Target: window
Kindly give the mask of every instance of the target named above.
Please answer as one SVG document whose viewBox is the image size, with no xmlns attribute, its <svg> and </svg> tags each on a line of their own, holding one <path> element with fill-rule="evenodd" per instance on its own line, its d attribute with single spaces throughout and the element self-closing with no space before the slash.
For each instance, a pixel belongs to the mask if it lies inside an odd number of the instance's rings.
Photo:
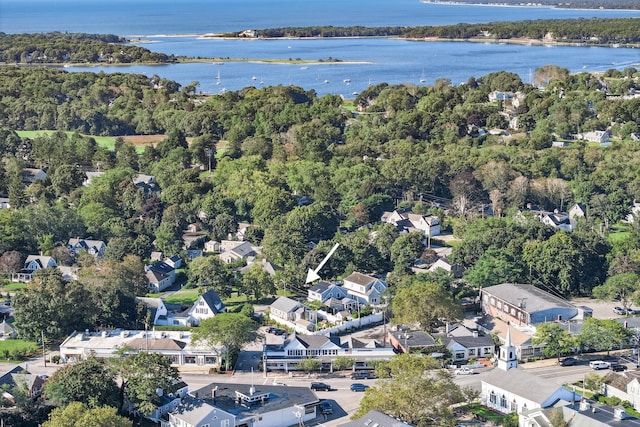
<svg viewBox="0 0 640 427">
<path fill-rule="evenodd" d="M 497 306 L 498 309 L 501 309 L 502 307 L 502 303 L 499 301 L 498 301 L 496 306 Z"/>
<path fill-rule="evenodd" d="M 229 420 L 221 420 L 220 425 L 220 427 L 229 427 Z"/>
<path fill-rule="evenodd" d="M 509 312 L 509 306 L 506 304 L 504 304 L 503 309 L 504 312 L 507 313 Z"/>
<path fill-rule="evenodd" d="M 469 350 L 469 356 L 475 356 L 476 354 L 476 349 L 472 348 L 470 349 Z"/>
<path fill-rule="evenodd" d="M 217 357 L 215 356 L 205 356 L 205 364 L 215 364 L 217 360 Z"/>
<path fill-rule="evenodd" d="M 491 305 L 494 305 L 495 307 L 496 303 L 496 302 L 494 298 L 492 297 L 490 300 Z"/>
<path fill-rule="evenodd" d="M 464 359 L 465 357 L 465 353 L 463 352 L 456 352 L 455 357 L 455 359 Z"/>
<path fill-rule="evenodd" d="M 194 356 L 185 356 L 185 364 L 195 364 L 196 362 L 196 357 Z"/>
<path fill-rule="evenodd" d="M 491 403 L 495 405 L 497 402 L 497 397 L 493 390 L 491 391 L 489 399 Z"/>
<path fill-rule="evenodd" d="M 507 403 L 506 396 L 503 394 L 501 397 L 500 406 L 504 408 L 506 408 L 507 407 Z"/>
<path fill-rule="evenodd" d="M 199 427 L 210 427 L 210 424 L 208 423 L 207 424 L 203 424 Z"/>
<path fill-rule="evenodd" d="M 516 315 L 516 312 L 514 308 L 511 308 L 511 315 L 514 316 Z"/>
<path fill-rule="evenodd" d="M 517 403 L 515 399 L 515 397 L 511 403 L 511 408 L 510 408 L 512 412 L 517 412 Z"/>
</svg>

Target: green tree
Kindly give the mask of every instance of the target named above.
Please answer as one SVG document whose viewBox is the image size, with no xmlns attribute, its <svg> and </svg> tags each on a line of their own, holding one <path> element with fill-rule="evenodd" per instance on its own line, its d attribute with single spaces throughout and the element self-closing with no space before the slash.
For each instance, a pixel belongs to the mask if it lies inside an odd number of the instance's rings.
<svg viewBox="0 0 640 427">
<path fill-rule="evenodd" d="M 177 368 L 171 366 L 171 360 L 166 356 L 159 353 L 151 353 L 142 351 L 135 354 L 130 354 L 115 361 L 117 371 L 121 379 L 120 394 L 120 409 L 122 409 L 125 397 L 132 405 L 144 414 L 150 414 L 160 403 L 160 397 L 157 393 L 157 389 L 168 390 L 181 379 Z M 126 347 L 122 353 L 127 354 Z"/>
<path fill-rule="evenodd" d="M 319 359 L 313 358 L 303 358 L 297 365 L 297 367 L 307 373 L 314 372 L 312 371 L 317 371 L 321 368 L 322 364 L 322 363 Z"/>
<path fill-rule="evenodd" d="M 543 346 L 543 353 L 547 358 L 556 357 L 559 359 L 561 355 L 568 353 L 575 347 L 576 343 L 574 339 L 569 332 L 565 330 L 555 323 L 549 322 L 538 325 L 536 328 L 536 333 L 532 340 L 532 344 Z"/>
<path fill-rule="evenodd" d="M 15 302 L 14 315 L 18 332 L 23 339 L 38 340 L 43 332 L 47 339 L 61 339 L 75 330 L 82 330 L 91 326 L 89 322 L 94 316 L 94 309 L 88 290 L 80 283 L 76 282 L 64 283 L 59 272 L 53 269 L 46 269 L 22 290 L 16 293 L 14 298 Z"/>
<path fill-rule="evenodd" d="M 438 367 L 438 362 L 428 357 L 405 354 L 394 357 L 390 362 L 383 362 L 378 371 L 391 373 L 380 377 L 375 386 L 367 390 L 354 417 L 361 417 L 369 411 L 375 409 L 413 425 L 420 426 L 433 425 L 433 420 L 438 420 L 438 425 L 446 425 L 454 420 L 450 408 L 452 404 L 464 401 L 460 387 L 454 382 L 451 373 L 441 369 L 432 369 Z"/>
<path fill-rule="evenodd" d="M 631 306 L 631 302 L 634 298 L 637 299 L 638 293 L 640 290 L 640 276 L 635 273 L 622 273 L 609 277 L 603 285 L 597 286 L 593 289 L 593 296 L 598 299 L 609 301 L 620 301 L 622 306 L 626 309 Z"/>
<path fill-rule="evenodd" d="M 239 313 L 221 313 L 212 318 L 203 320 L 198 328 L 194 330 L 192 337 L 192 341 L 211 348 L 222 347 L 224 353 L 226 357 L 224 358 L 226 369 L 229 369 L 230 364 L 238 355 L 244 345 L 248 343 L 252 342 L 258 338 L 258 325 L 251 319 Z"/>
<path fill-rule="evenodd" d="M 494 285 L 502 283 L 518 283 L 522 277 L 522 267 L 511 255 L 507 250 L 503 249 L 490 248 L 484 253 L 472 268 L 465 272 L 465 280 L 469 283 L 480 288 Z"/>
<path fill-rule="evenodd" d="M 206 287 L 211 287 L 220 295 L 227 295 L 230 288 L 234 285 L 235 281 L 232 270 L 226 265 L 222 261 L 218 256 L 206 256 L 194 259 L 189 266 L 188 277 L 191 284 Z"/>
<path fill-rule="evenodd" d="M 414 262 L 422 252 L 423 248 L 422 242 L 425 236 L 418 232 L 412 232 L 410 233 L 400 235 L 394 242 L 391 247 L 391 260 L 394 265 L 394 270 L 404 272 L 408 272 L 413 265 Z"/>
<path fill-rule="evenodd" d="M 454 302 L 450 294 L 442 285 L 422 280 L 419 275 L 412 279 L 410 284 L 399 286 L 392 301 L 391 309 L 394 316 L 393 321 L 398 324 L 418 324 L 424 331 L 437 324 L 442 320 L 452 320 L 460 317 L 459 307 Z"/>
<path fill-rule="evenodd" d="M 56 408 L 51 413 L 48 420 L 41 425 L 41 427 L 84 427 L 88 426 L 97 427 L 131 427 L 131 419 L 117 415 L 117 408 L 108 406 L 104 406 L 88 408 L 79 402 L 73 402 L 64 408 Z"/>
<path fill-rule="evenodd" d="M 261 297 L 275 293 L 275 285 L 273 280 L 269 274 L 262 267 L 262 262 L 256 262 L 251 265 L 248 271 L 245 272 L 242 281 L 242 287 L 244 294 L 252 296 L 254 301 L 258 301 Z"/>
<path fill-rule="evenodd" d="M 46 382 L 44 392 L 47 399 L 59 406 L 66 406 L 73 402 L 77 402 L 94 407 L 103 405 L 110 406 L 117 406 L 118 387 L 115 381 L 115 376 L 112 370 L 101 360 L 91 355 L 90 357 L 76 364 L 64 367 L 56 371 Z"/>
<path fill-rule="evenodd" d="M 81 186 L 86 177 L 86 176 L 82 169 L 75 165 L 64 164 L 56 167 L 50 178 L 53 189 L 58 196 L 66 195 L 77 188 Z"/>
<path fill-rule="evenodd" d="M 341 370 L 352 369 L 356 362 L 355 358 L 347 356 L 339 356 L 334 359 L 333 364 L 333 368 L 340 371 Z"/>
<path fill-rule="evenodd" d="M 619 347 L 625 343 L 631 335 L 631 331 L 627 329 L 621 324 L 611 319 L 604 319 L 586 318 L 578 336 L 578 340 L 583 348 L 599 351 L 607 350 L 607 354 L 613 349 Z"/>
</svg>

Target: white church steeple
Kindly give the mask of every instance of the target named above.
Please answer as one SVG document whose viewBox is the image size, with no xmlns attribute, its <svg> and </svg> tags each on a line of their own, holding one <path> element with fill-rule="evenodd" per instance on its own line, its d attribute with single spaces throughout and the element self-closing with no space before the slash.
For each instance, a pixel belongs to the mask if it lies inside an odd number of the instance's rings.
<svg viewBox="0 0 640 427">
<path fill-rule="evenodd" d="M 506 335 L 505 342 L 500 348 L 498 360 L 498 368 L 506 371 L 513 368 L 517 368 L 517 360 L 515 348 L 512 344 L 511 338 L 510 325 L 508 325 Z"/>
</svg>

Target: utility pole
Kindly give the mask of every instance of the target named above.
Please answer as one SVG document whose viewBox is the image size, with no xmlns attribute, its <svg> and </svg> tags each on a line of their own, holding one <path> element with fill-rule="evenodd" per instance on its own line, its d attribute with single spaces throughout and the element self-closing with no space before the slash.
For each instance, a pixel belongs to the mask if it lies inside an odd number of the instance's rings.
<svg viewBox="0 0 640 427">
<path fill-rule="evenodd" d="M 207 148 L 206 150 L 206 154 L 208 158 L 208 170 L 210 174 L 211 172 L 211 160 L 213 152 L 214 151 L 210 148 Z"/>
</svg>

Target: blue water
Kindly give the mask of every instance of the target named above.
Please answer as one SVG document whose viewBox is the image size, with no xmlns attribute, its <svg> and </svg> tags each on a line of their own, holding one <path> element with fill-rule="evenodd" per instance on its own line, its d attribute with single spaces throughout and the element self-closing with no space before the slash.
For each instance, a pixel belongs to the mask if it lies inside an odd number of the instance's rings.
<svg viewBox="0 0 640 427">
<path fill-rule="evenodd" d="M 177 55 L 228 58 L 266 58 L 324 60 L 331 57 L 354 63 L 323 63 L 306 65 L 226 62 L 222 65 L 203 63 L 156 66 L 106 67 L 69 67 L 69 71 L 133 72 L 169 78 L 185 85 L 195 81 L 200 83 L 199 90 L 210 93 L 239 89 L 246 86 L 289 85 L 294 84 L 321 94 L 334 93 L 350 97 L 372 84 L 381 82 L 394 83 L 431 84 L 438 78 L 448 78 L 455 84 L 496 71 L 505 70 L 518 73 L 525 82 L 540 65 L 555 64 L 573 71 L 601 71 L 611 68 L 640 67 L 640 49 L 569 47 L 549 47 L 449 42 L 419 42 L 389 39 L 267 40 L 239 40 L 205 39 L 197 36 L 206 33 L 289 26 L 330 25 L 342 26 L 427 25 L 535 19 L 609 17 L 640 17 L 640 11 L 571 10 L 533 7 L 496 7 L 423 3 L 416 0 L 183 0 L 113 0 L 105 3 L 91 0 L 0 0 L 0 30 L 7 33 L 63 31 L 145 36 L 151 43 L 140 44 L 152 50 Z"/>
</svg>

